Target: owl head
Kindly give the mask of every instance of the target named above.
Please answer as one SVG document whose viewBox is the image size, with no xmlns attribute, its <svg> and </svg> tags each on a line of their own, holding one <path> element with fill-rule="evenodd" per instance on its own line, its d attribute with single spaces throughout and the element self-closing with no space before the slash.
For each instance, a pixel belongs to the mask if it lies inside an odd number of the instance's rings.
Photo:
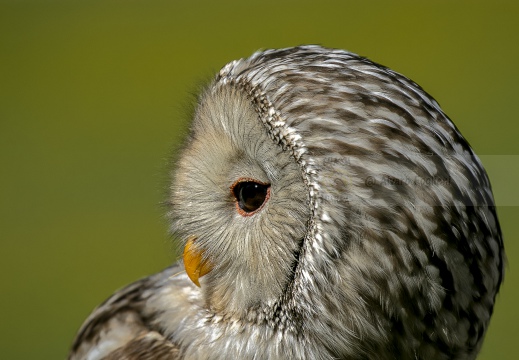
<svg viewBox="0 0 519 360">
<path fill-rule="evenodd" d="M 503 245 L 489 180 L 475 153 L 436 102 L 415 83 L 393 71 L 352 53 L 315 46 L 304 46 L 286 49 L 264 51 L 226 65 L 200 96 L 186 144 L 176 166 L 171 189 L 171 228 L 183 245 L 186 270 L 203 299 L 207 313 L 231 321 L 243 329 L 253 328 L 274 338 L 289 339 L 308 351 L 336 358 L 473 358 L 479 349 L 490 318 L 503 272 Z"/>
</svg>

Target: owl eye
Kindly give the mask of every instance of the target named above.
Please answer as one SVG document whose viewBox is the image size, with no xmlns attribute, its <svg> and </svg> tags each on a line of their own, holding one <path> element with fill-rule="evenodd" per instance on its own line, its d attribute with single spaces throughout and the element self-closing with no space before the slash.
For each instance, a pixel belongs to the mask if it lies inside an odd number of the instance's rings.
<svg viewBox="0 0 519 360">
<path fill-rule="evenodd" d="M 252 179 L 240 179 L 231 186 L 231 191 L 236 200 L 236 205 L 239 213 L 244 216 L 249 216 L 253 214 L 263 206 L 263 205 L 268 199 L 270 195 L 270 184 L 262 183 Z"/>
</svg>

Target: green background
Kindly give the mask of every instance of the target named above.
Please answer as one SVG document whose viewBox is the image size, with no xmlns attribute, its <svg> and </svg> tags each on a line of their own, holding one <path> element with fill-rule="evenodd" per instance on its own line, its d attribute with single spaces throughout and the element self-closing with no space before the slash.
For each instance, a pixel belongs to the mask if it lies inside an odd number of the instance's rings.
<svg viewBox="0 0 519 360">
<path fill-rule="evenodd" d="M 244 2 L 131 0 L 77 1 L 0 1 L 0 358 L 5 359 L 63 359 L 78 327 L 93 308 L 116 289 L 140 277 L 158 271 L 175 260 L 174 248 L 168 234 L 163 205 L 169 176 L 169 158 L 186 133 L 189 110 L 199 87 L 230 60 L 247 56 L 259 48 L 275 48 L 311 43 L 346 49 L 368 57 L 410 77 L 432 94 L 481 156 L 492 180 L 508 255 L 508 269 L 480 359 L 516 359 L 519 330 L 518 248 L 519 218 L 519 151 L 517 114 L 519 71 L 519 2 L 420 1 L 396 2 L 266 1 Z"/>
</svg>

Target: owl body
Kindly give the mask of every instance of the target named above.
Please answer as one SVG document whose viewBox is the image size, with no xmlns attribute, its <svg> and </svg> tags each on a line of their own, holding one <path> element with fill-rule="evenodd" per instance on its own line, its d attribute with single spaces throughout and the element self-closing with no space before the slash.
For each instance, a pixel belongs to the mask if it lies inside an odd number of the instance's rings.
<svg viewBox="0 0 519 360">
<path fill-rule="evenodd" d="M 73 346 L 70 359 L 124 358 L 138 359 L 474 359 L 480 349 L 503 274 L 503 245 L 489 181 L 477 156 L 437 103 L 412 81 L 388 69 L 351 53 L 314 46 L 264 51 L 226 65 L 200 97 L 186 145 L 174 172 L 170 198 L 172 231 L 185 246 L 183 262 L 121 290 L 95 310 L 83 326 Z"/>
</svg>

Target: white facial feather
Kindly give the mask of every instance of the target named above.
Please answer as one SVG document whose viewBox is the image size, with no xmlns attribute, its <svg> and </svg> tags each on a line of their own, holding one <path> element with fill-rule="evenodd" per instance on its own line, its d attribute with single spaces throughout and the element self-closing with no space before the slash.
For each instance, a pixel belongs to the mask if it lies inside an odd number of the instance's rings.
<svg viewBox="0 0 519 360">
<path fill-rule="evenodd" d="M 201 105 L 195 115 L 191 137 L 177 170 L 173 190 L 173 207 L 174 231 L 182 238 L 197 236 L 197 245 L 205 250 L 205 256 L 217 267 L 203 279 L 203 290 L 208 306 L 226 313 L 243 315 L 251 308 L 274 303 L 285 291 L 296 260 L 295 256 L 304 238 L 309 217 L 308 197 L 301 170 L 293 158 L 279 147 L 273 146 L 265 128 L 246 96 L 238 91 L 224 87 L 208 91 L 202 96 Z M 238 213 L 230 187 L 241 178 L 247 178 L 270 184 L 270 197 L 261 211 L 252 216 L 243 216 Z"/>
</svg>

